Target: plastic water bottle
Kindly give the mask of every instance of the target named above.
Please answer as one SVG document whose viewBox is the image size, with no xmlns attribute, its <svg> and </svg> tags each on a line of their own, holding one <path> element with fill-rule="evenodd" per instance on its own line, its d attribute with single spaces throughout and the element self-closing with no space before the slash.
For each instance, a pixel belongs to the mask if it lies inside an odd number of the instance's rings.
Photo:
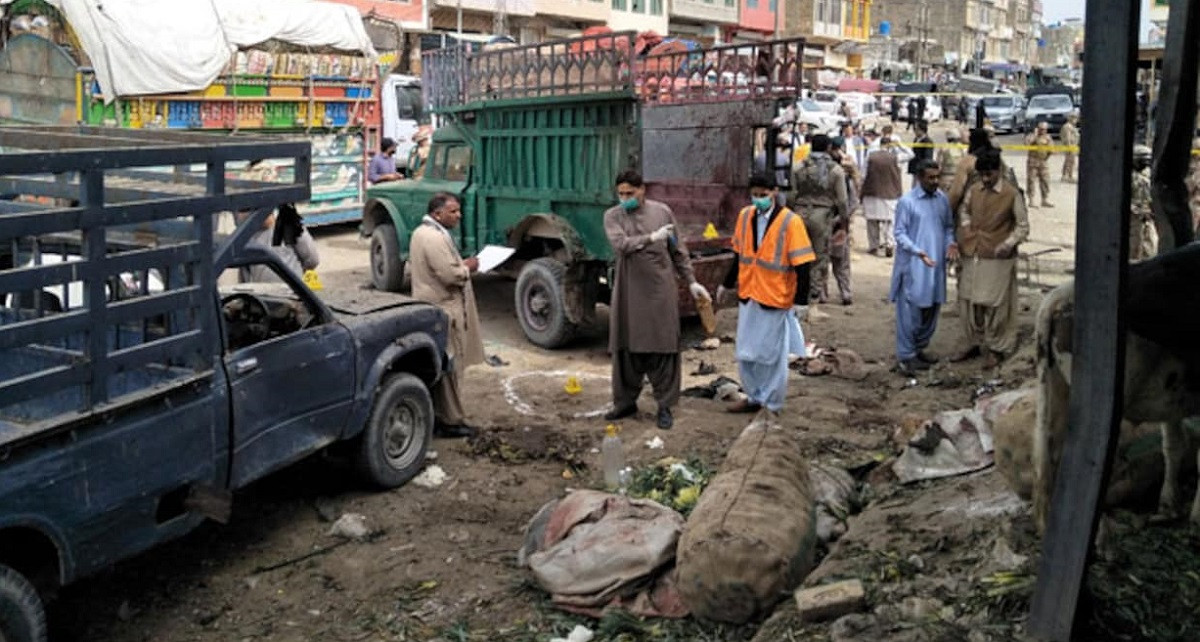
<svg viewBox="0 0 1200 642">
<path fill-rule="evenodd" d="M 624 467 L 624 456 L 622 443 L 618 435 L 619 430 L 617 426 L 611 424 L 606 427 L 601 447 L 601 454 L 605 485 L 608 490 L 615 491 L 621 487 L 621 471 Z"/>
</svg>

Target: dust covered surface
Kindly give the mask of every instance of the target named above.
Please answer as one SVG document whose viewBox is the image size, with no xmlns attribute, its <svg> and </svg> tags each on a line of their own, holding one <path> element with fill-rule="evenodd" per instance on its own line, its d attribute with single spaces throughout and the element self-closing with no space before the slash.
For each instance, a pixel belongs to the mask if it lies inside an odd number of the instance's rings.
<svg viewBox="0 0 1200 642">
<path fill-rule="evenodd" d="M 1034 376 L 1030 329 L 1040 292 L 1021 289 L 1022 351 L 992 373 L 979 361 L 942 365 L 912 380 L 892 373 L 893 309 L 884 302 L 891 262 L 854 251 L 856 298 L 853 307 L 823 306 L 830 317 L 807 324 L 808 338 L 823 346 L 855 350 L 871 369 L 864 382 L 791 374 L 784 426 L 801 433 L 805 457 L 846 468 L 869 486 L 863 512 L 847 519 L 847 533 L 827 550 L 808 584 L 857 577 L 867 586 L 866 609 L 833 622 L 799 623 L 790 595 L 769 621 L 735 628 L 694 621 L 641 621 L 616 613 L 598 621 L 556 612 L 515 559 L 526 523 L 544 503 L 573 489 L 602 487 L 599 449 L 606 422 L 599 418 L 609 397 L 604 307 L 598 325 L 567 350 L 549 352 L 530 347 L 512 318 L 512 282 L 484 277 L 476 282 L 488 353 L 507 365 L 473 367 L 465 373 L 464 391 L 469 421 L 482 429 L 472 441 L 434 440 L 435 462 L 449 477 L 435 489 L 410 484 L 390 492 L 369 492 L 337 456 L 316 456 L 237 493 L 230 525 L 209 525 L 63 590 L 49 608 L 56 642 L 103 640 L 115 642 L 341 641 L 544 642 L 582 623 L 597 632 L 596 641 L 733 642 L 947 640 L 975 642 L 1015 639 L 1027 608 L 1038 547 L 1025 506 L 1008 492 L 1000 476 L 991 472 L 899 487 L 886 472 L 901 443 L 893 434 L 907 422 L 970 405 L 977 393 L 1021 388 Z M 1171 529 L 1145 532 L 1144 545 L 1121 554 L 1111 566 L 1098 566 L 1099 598 L 1127 605 L 1133 619 L 1114 609 L 1102 625 L 1119 640 L 1147 639 L 1129 625 L 1171 627 L 1196 613 L 1195 536 Z M 655 429 L 653 399 L 645 394 L 637 417 L 620 422 L 627 466 L 646 471 L 668 456 L 712 472 L 751 418 L 726 414 L 720 401 L 683 398 L 672 431 Z M 683 388 L 707 384 L 718 376 L 738 377 L 730 342 L 714 351 L 684 351 Z M 343 513 L 362 513 L 373 537 L 343 544 L 328 529 Z M 931 349 L 944 357 L 958 348 L 959 322 L 949 304 Z M 322 266 L 325 288 L 357 287 L 369 276 L 363 268 L 340 273 Z M 720 311 L 718 335 L 735 334 L 736 314 Z M 1156 606 L 1169 606 L 1165 622 L 1141 616 Z M 696 326 L 685 324 L 685 346 L 700 339 Z M 566 376 L 576 376 L 583 390 L 565 393 Z M 1169 640 L 1198 639 L 1193 629 L 1180 630 Z M 646 479 L 647 489 L 667 483 L 660 473 Z M 716 372 L 694 376 L 703 360 Z M 674 497 L 692 486 L 671 482 Z M 354 258 L 367 250 L 350 242 Z"/>
</svg>

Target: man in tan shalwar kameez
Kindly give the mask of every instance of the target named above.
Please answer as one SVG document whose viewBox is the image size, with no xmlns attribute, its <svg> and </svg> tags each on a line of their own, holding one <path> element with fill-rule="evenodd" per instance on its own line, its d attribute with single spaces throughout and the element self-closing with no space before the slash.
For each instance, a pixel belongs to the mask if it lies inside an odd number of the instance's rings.
<svg viewBox="0 0 1200 642">
<path fill-rule="evenodd" d="M 616 268 L 610 307 L 610 350 L 612 357 L 613 410 L 604 417 L 612 421 L 637 414 L 637 403 L 645 378 L 649 379 L 658 405 L 657 426 L 668 430 L 674 424 L 671 409 L 679 401 L 681 382 L 680 333 L 678 302 L 678 281 L 686 282 L 693 298 L 712 300 L 705 288 L 696 282 L 686 248 L 676 236 L 674 213 L 663 203 L 646 199 L 644 181 L 637 172 L 627 171 L 617 176 L 616 187 L 620 204 L 604 212 L 604 227 L 616 260 Z"/>
<path fill-rule="evenodd" d="M 994 367 L 1006 356 L 1015 352 L 1017 341 L 1017 315 L 1016 258 L 1019 244 L 1028 238 L 1029 226 L 1025 202 L 1020 190 L 1006 180 L 1001 180 L 1002 168 L 999 149 L 982 150 L 974 163 L 980 179 L 965 191 L 959 213 L 957 240 L 961 255 L 962 267 L 958 289 L 961 315 L 968 346 L 955 360 L 964 360 L 985 350 L 988 368 Z"/>
<path fill-rule="evenodd" d="M 435 434 L 444 437 L 468 437 L 475 433 L 475 429 L 466 424 L 460 389 L 462 372 L 468 367 L 483 362 L 484 354 L 479 318 L 470 275 L 478 270 L 478 260 L 474 257 L 463 259 L 450 233 L 459 223 L 462 217 L 460 202 L 456 196 L 443 192 L 432 196 L 423 221 L 412 234 L 410 245 L 410 263 L 412 274 L 412 294 L 414 298 L 436 305 L 448 315 L 450 324 L 447 351 L 452 360 L 452 370 L 446 372 L 433 391 L 436 420 Z"/>
</svg>

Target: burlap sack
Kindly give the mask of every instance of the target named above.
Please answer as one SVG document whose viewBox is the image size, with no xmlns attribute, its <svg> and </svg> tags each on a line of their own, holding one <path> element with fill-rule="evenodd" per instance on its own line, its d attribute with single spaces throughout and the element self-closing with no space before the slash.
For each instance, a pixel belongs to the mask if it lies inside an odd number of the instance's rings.
<svg viewBox="0 0 1200 642">
<path fill-rule="evenodd" d="M 684 529 L 677 552 L 678 587 L 680 596 L 694 616 L 715 621 L 741 623 L 766 613 L 804 578 L 812 567 L 816 543 L 816 514 L 807 463 L 801 451 L 797 432 L 758 418 L 746 428 L 730 450 L 720 472 L 706 488 Z"/>
</svg>

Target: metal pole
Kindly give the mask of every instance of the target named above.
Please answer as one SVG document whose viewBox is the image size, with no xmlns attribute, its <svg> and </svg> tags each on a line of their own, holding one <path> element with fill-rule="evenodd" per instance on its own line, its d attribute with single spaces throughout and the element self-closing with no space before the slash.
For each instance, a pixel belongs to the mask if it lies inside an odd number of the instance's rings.
<svg viewBox="0 0 1200 642">
<path fill-rule="evenodd" d="M 1091 24 L 1086 31 L 1083 120 L 1094 134 L 1083 139 L 1077 212 L 1076 233 L 1077 250 L 1075 275 L 1087 275 L 1086 285 L 1074 288 L 1075 314 L 1072 341 L 1074 349 L 1068 418 L 1069 427 L 1052 495 L 1027 632 L 1032 638 L 1066 642 L 1070 639 L 1098 519 L 1100 500 L 1117 442 L 1122 411 L 1125 346 L 1123 299 L 1127 266 L 1132 164 L 1134 99 L 1140 3 L 1123 0 L 1088 0 L 1086 11 Z"/>
<path fill-rule="evenodd" d="M 457 34 L 460 38 L 460 41 L 463 33 L 463 15 L 462 0 L 457 0 Z"/>
</svg>

